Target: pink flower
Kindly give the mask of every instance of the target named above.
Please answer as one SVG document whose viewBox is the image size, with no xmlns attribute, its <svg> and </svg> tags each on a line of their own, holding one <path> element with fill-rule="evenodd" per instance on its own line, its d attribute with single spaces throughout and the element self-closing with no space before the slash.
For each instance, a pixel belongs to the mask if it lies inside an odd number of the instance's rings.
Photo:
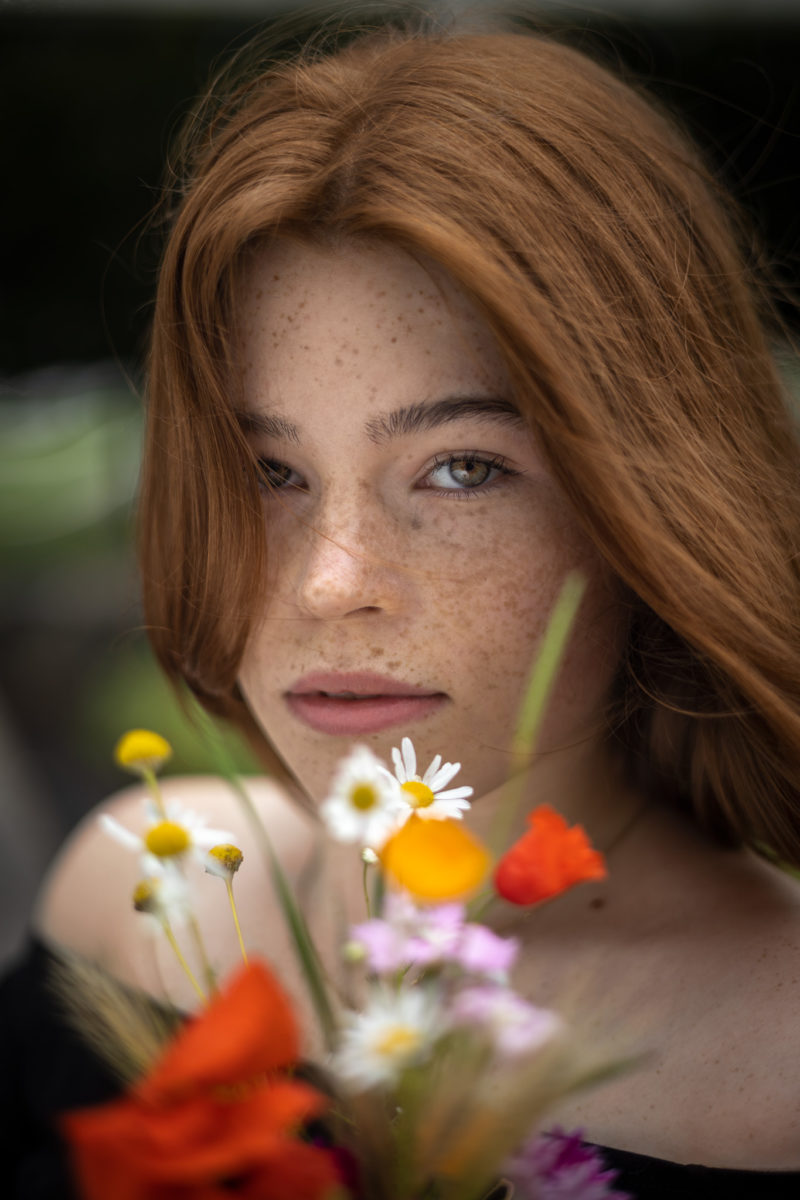
<svg viewBox="0 0 800 1200">
<path fill-rule="evenodd" d="M 483 925 L 471 923 L 464 926 L 457 950 L 457 959 L 461 966 L 467 971 L 495 976 L 505 976 L 515 961 L 519 948 L 519 944 L 516 938 L 502 938 Z"/>
<path fill-rule="evenodd" d="M 505 978 L 518 952 L 518 941 L 500 937 L 484 926 L 474 923 L 465 923 L 465 908 L 459 902 L 418 909 L 408 897 L 398 893 L 390 893 L 386 900 L 384 915 L 352 927 L 350 938 L 364 949 L 368 968 L 378 974 L 386 974 L 409 967 L 426 967 L 438 963 L 456 963 L 466 972 Z"/>
<path fill-rule="evenodd" d="M 385 974 L 411 966 L 427 966 L 437 962 L 451 959 L 460 939 L 464 924 L 465 906 L 456 903 L 418 909 L 409 898 L 401 893 L 389 893 L 385 902 L 383 918 L 375 918 L 351 928 L 351 939 L 364 948 L 368 968 L 378 974 Z"/>
<path fill-rule="evenodd" d="M 457 993 L 450 1008 L 450 1015 L 455 1023 L 477 1025 L 488 1032 L 498 1053 L 510 1057 L 532 1052 L 556 1035 L 562 1027 L 561 1019 L 553 1012 L 533 1006 L 508 988 L 485 986 L 466 987 Z"/>
</svg>

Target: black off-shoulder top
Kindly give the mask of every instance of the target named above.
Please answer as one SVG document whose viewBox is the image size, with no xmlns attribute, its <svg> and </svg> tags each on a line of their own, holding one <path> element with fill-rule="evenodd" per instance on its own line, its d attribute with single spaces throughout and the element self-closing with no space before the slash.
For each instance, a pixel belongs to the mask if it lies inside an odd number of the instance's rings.
<svg viewBox="0 0 800 1200">
<path fill-rule="evenodd" d="M 76 1200 L 70 1181 L 66 1150 L 55 1129 L 58 1116 L 69 1109 L 100 1103 L 118 1094 L 119 1082 L 68 1025 L 47 985 L 53 956 L 41 942 L 33 940 L 22 958 L 0 985 L 0 1180 L 0 1194 L 8 1200 Z M 800 1171 L 733 1170 L 675 1163 L 608 1147 L 599 1147 L 607 1166 L 620 1172 L 613 1187 L 630 1193 L 637 1200 L 800 1200 Z"/>
</svg>

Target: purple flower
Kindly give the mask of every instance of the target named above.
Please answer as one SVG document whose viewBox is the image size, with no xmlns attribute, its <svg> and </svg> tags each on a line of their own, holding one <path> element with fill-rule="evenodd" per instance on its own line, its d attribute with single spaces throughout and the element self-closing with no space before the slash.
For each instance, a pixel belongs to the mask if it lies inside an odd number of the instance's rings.
<svg viewBox="0 0 800 1200">
<path fill-rule="evenodd" d="M 554 1012 L 532 1006 L 510 989 L 502 987 L 475 986 L 464 988 L 455 995 L 449 1010 L 452 1020 L 457 1024 L 478 1025 L 487 1032 L 499 1054 L 510 1057 L 536 1050 L 561 1030 L 562 1022 Z"/>
<path fill-rule="evenodd" d="M 614 1190 L 611 1186 L 617 1175 L 616 1171 L 606 1169 L 599 1151 L 583 1142 L 581 1132 L 577 1131 L 567 1134 L 557 1128 L 532 1138 L 504 1165 L 504 1174 L 514 1185 L 520 1200 L 632 1200 L 629 1194 Z"/>
</svg>

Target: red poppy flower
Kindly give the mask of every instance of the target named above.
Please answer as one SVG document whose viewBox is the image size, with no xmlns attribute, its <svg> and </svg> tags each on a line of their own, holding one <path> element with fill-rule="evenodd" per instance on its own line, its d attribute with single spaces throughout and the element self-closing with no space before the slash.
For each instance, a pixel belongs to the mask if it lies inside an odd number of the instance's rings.
<svg viewBox="0 0 800 1200">
<path fill-rule="evenodd" d="M 572 886 L 585 881 L 603 879 L 607 875 L 603 856 L 592 848 L 581 826 L 569 827 L 561 816 L 548 806 L 542 805 L 527 817 L 531 828 L 500 859 L 494 872 L 494 886 L 499 895 L 514 904 L 529 905 L 552 898 Z"/>
<path fill-rule="evenodd" d="M 298 1129 L 326 1106 L 325 1097 L 310 1087 L 275 1073 L 295 1063 L 298 1051 L 297 1029 L 287 999 L 267 969 L 255 961 L 238 974 L 202 1015 L 190 1020 L 151 1071 L 127 1095 L 107 1105 L 66 1114 L 62 1126 L 71 1145 L 81 1193 L 85 1200 L 218 1200 L 231 1200 L 232 1195 L 245 1200 L 318 1200 L 338 1181 L 330 1153 L 297 1138 Z"/>
</svg>

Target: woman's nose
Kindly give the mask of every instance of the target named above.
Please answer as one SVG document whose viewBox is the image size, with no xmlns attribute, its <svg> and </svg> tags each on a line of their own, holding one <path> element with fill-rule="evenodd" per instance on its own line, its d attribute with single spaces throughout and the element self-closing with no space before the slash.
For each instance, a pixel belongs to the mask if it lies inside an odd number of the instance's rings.
<svg viewBox="0 0 800 1200">
<path fill-rule="evenodd" d="M 309 616 L 328 620 L 372 613 L 400 614 L 409 603 L 409 576 L 392 552 L 397 543 L 391 535 L 388 521 L 382 522 L 364 513 L 347 521 L 327 519 L 324 526 L 310 525 L 307 530 L 296 580 L 298 606 Z"/>
</svg>

